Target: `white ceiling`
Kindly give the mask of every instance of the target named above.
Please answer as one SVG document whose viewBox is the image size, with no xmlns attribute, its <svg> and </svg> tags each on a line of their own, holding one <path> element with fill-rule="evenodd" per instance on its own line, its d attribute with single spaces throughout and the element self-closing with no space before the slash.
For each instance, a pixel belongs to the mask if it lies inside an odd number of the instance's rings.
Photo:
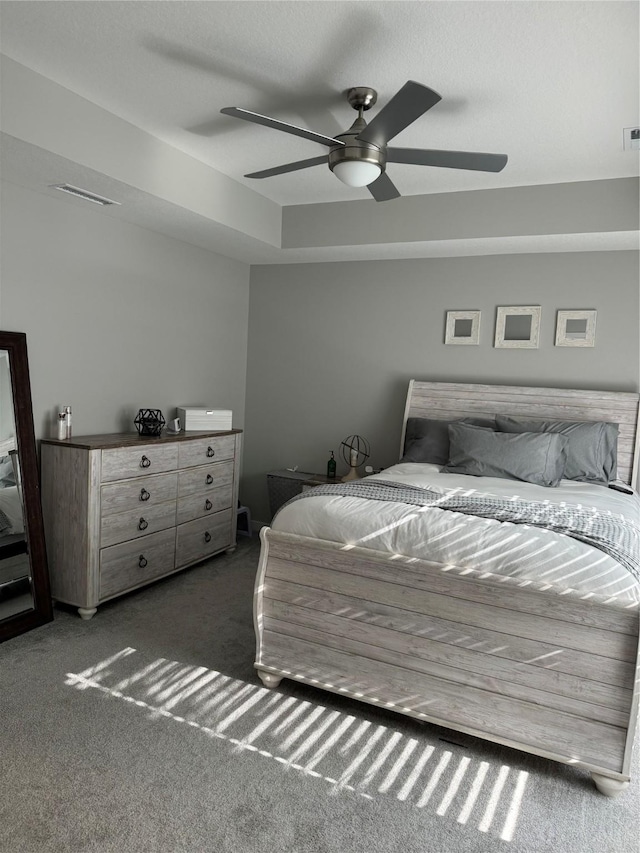
<svg viewBox="0 0 640 853">
<path fill-rule="evenodd" d="M 347 128 L 356 116 L 341 93 L 353 85 L 374 86 L 383 105 L 408 78 L 426 84 L 442 94 L 442 101 L 393 141 L 396 145 L 508 153 L 509 165 L 498 175 L 394 164 L 388 168 L 403 195 L 627 176 L 637 173 L 637 160 L 622 150 L 622 128 L 638 123 L 638 3 L 580 2 L 295 2 L 193 2 L 57 2 L 2 2 L 0 47 L 5 54 L 283 205 L 369 197 L 367 191 L 344 188 L 324 167 L 259 181 L 242 178 L 243 173 L 322 154 L 326 149 L 309 141 L 219 115 L 223 106 L 241 106 L 331 135 Z"/>
<path fill-rule="evenodd" d="M 370 198 L 368 190 L 344 187 L 324 166 L 258 181 L 244 178 L 244 173 L 327 153 L 323 145 L 220 115 L 223 106 L 240 106 L 331 135 L 346 129 L 356 116 L 342 94 L 354 84 L 377 88 L 380 107 L 410 78 L 441 93 L 442 101 L 393 140 L 397 146 L 485 151 L 509 154 L 508 166 L 498 174 L 391 164 L 388 173 L 403 195 L 637 176 L 638 155 L 622 149 L 622 128 L 638 124 L 638 3 L 507 0 L 447 0 L 443 2 L 370 2 L 366 0 L 260 0 L 186 0 L 106 0 L 76 2 L 3 0 L 0 4 L 0 52 L 283 206 Z"/>
</svg>

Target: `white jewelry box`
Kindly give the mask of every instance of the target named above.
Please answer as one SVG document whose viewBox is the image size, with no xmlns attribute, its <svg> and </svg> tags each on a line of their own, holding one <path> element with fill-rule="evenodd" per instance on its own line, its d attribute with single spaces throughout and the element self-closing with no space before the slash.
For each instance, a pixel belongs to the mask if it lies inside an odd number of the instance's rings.
<svg viewBox="0 0 640 853">
<path fill-rule="evenodd" d="M 180 420 L 182 428 L 186 431 L 223 431 L 232 429 L 232 410 L 217 409 L 202 407 L 188 407 L 177 407 L 177 415 Z"/>
</svg>

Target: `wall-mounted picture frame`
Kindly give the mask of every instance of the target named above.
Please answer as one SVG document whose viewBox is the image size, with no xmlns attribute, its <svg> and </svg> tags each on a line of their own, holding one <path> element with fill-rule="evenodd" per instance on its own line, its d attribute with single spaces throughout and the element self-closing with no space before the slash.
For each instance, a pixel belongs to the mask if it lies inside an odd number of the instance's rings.
<svg viewBox="0 0 640 853">
<path fill-rule="evenodd" d="M 595 347 L 596 320 L 597 312 L 593 310 L 558 310 L 557 315 L 556 334 L 555 345 L 565 347 Z"/>
<path fill-rule="evenodd" d="M 502 306 L 497 308 L 495 338 L 494 347 L 499 348 L 538 348 L 541 313 L 541 306 Z"/>
<path fill-rule="evenodd" d="M 479 333 L 481 314 L 480 310 L 474 310 L 466 311 L 446 311 L 445 345 L 479 345 Z"/>
</svg>

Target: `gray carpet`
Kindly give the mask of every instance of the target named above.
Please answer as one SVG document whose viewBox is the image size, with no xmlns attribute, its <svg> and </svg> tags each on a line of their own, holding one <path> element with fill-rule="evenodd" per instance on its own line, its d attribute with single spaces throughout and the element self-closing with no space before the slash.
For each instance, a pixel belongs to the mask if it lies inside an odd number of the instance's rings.
<svg viewBox="0 0 640 853">
<path fill-rule="evenodd" d="M 270 853 L 444 853 L 505 851 L 533 853 L 636 853 L 639 818 L 637 751 L 634 783 L 615 801 L 598 794 L 586 773 L 440 729 L 287 680 L 275 691 L 264 690 L 253 671 L 252 585 L 258 559 L 258 539 L 241 539 L 238 550 L 103 606 L 91 621 L 82 621 L 70 610 L 55 608 L 55 622 L 0 645 L 0 850 L 13 853 L 59 851 Z"/>
</svg>

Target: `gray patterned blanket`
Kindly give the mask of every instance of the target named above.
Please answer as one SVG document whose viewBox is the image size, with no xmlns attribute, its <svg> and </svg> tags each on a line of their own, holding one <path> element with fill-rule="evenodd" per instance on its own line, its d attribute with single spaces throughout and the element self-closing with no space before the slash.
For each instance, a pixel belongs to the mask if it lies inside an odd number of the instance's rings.
<svg viewBox="0 0 640 853">
<path fill-rule="evenodd" d="M 363 480 L 317 486 L 294 497 L 288 503 L 314 496 L 327 495 L 362 498 L 372 500 L 401 502 L 411 505 L 424 506 L 517 524 L 524 524 L 548 529 L 577 539 L 603 551 L 625 567 L 640 584 L 640 523 L 616 514 L 562 502 L 556 504 L 548 501 L 529 501 L 492 497 L 485 495 L 446 495 L 427 489 L 390 481 Z"/>
</svg>

